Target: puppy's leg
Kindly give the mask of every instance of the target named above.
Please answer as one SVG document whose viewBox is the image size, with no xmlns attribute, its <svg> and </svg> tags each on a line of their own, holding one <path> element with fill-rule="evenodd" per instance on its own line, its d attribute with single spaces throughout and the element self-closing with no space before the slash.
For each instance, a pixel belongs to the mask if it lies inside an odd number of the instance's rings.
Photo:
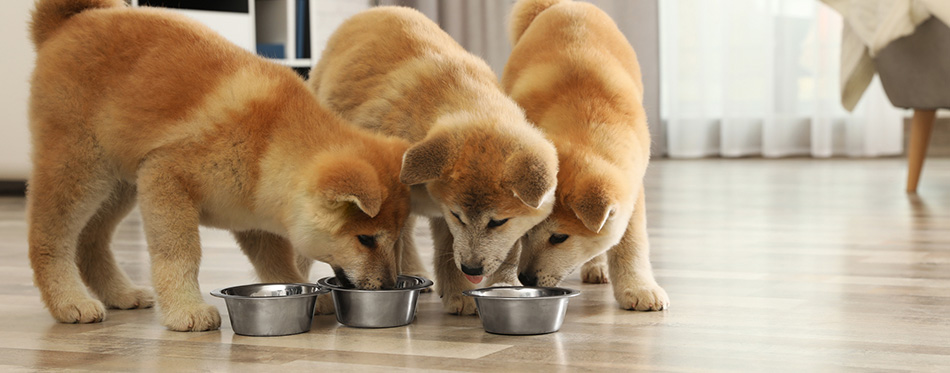
<svg viewBox="0 0 950 373">
<path fill-rule="evenodd" d="M 327 315 L 335 313 L 335 306 L 332 299 L 332 295 L 328 293 L 327 294 L 319 295 L 315 307 L 315 314 Z M 305 281 L 309 283 L 309 277 L 314 261 L 302 255 L 296 254 L 295 257 L 295 262 L 298 269 Z"/>
<path fill-rule="evenodd" d="M 110 247 L 111 238 L 115 228 L 134 206 L 136 193 L 135 186 L 120 181 L 115 185 L 109 198 L 103 202 L 97 213 L 86 225 L 79 238 L 77 261 L 82 279 L 106 306 L 119 309 L 150 308 L 154 303 L 154 295 L 149 288 L 135 286 L 125 273 L 117 264 Z"/>
<path fill-rule="evenodd" d="M 463 295 L 462 291 L 474 288 L 473 284 L 466 280 L 455 264 L 453 252 L 453 238 L 446 223 L 443 218 L 431 218 L 430 223 L 435 248 L 434 263 L 436 281 L 435 282 L 436 290 L 442 299 L 443 306 L 448 313 L 462 315 L 475 315 L 476 308 L 473 298 Z"/>
<path fill-rule="evenodd" d="M 646 229 L 646 216 L 644 198 L 642 190 L 636 202 L 634 214 L 620 243 L 607 251 L 609 270 L 614 280 L 613 285 L 614 295 L 622 308 L 643 311 L 655 311 L 664 309 L 669 306 L 669 299 L 667 293 L 655 281 L 649 259 L 649 244 Z"/>
<path fill-rule="evenodd" d="M 403 274 L 421 277 L 431 279 L 430 275 L 424 266 L 418 254 L 417 248 L 414 241 L 415 217 L 410 215 L 402 232 L 399 239 L 396 244 L 396 250 L 399 257 L 399 274 Z M 431 288 L 422 289 L 423 293 L 432 292 Z"/>
<path fill-rule="evenodd" d="M 397 252 L 399 256 L 399 274 L 413 275 L 426 278 L 430 278 L 428 272 L 424 266 L 418 254 L 417 248 L 414 241 L 414 232 L 416 219 L 415 216 L 410 215 L 397 243 Z"/>
<path fill-rule="evenodd" d="M 252 263 L 261 282 L 268 283 L 299 283 L 306 282 L 306 278 L 300 274 L 296 256 L 289 241 L 284 238 L 268 232 L 256 230 L 248 231 L 232 232 L 239 246 Z"/>
<path fill-rule="evenodd" d="M 519 284 L 517 277 L 518 271 L 518 260 L 520 259 L 521 249 L 521 241 L 519 238 L 510 250 L 504 262 L 500 264 L 498 268 L 489 278 L 487 283 L 491 286 L 511 286 Z"/>
<path fill-rule="evenodd" d="M 34 274 L 34 282 L 52 316 L 58 321 L 68 323 L 89 323 L 102 321 L 106 313 L 103 303 L 91 297 L 83 283 L 77 263 L 77 242 L 82 229 L 107 197 L 111 188 L 110 176 L 98 163 L 98 156 L 90 143 L 79 137 L 73 142 L 67 141 L 52 145 L 39 141 L 35 142 L 34 170 L 29 185 L 27 204 L 29 226 L 28 230 L 29 254 Z"/>
<path fill-rule="evenodd" d="M 199 206 L 192 194 L 197 187 L 186 178 L 175 174 L 173 164 L 178 164 L 177 160 L 152 159 L 144 163 L 139 171 L 138 183 L 141 211 L 152 262 L 152 277 L 162 314 L 162 322 L 167 328 L 177 331 L 201 331 L 218 329 L 221 319 L 216 308 L 204 302 L 198 284 L 198 273 L 201 257 L 201 251 L 198 227 L 199 223 Z"/>
<path fill-rule="evenodd" d="M 313 264 L 313 260 L 302 255 L 296 254 L 295 257 L 295 263 L 297 267 L 299 272 L 305 280 L 309 281 L 310 276 L 311 268 Z"/>
<path fill-rule="evenodd" d="M 608 261 L 606 253 L 602 253 L 584 264 L 581 270 L 581 278 L 584 283 L 599 284 L 608 283 Z"/>
</svg>

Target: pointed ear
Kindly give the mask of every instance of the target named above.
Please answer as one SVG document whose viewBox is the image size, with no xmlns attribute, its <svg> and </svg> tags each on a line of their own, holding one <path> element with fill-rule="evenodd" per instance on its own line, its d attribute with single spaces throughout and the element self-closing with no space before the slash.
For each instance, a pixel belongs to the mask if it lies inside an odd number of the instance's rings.
<svg viewBox="0 0 950 373">
<path fill-rule="evenodd" d="M 573 210 L 575 214 L 589 230 L 599 233 L 609 218 L 616 213 L 619 206 L 612 194 L 610 185 L 605 182 L 596 178 L 590 178 L 579 183 L 578 187 L 572 195 L 573 197 L 568 203 L 569 207 Z"/>
<path fill-rule="evenodd" d="M 384 198 L 383 189 L 378 178 L 376 170 L 367 161 L 351 159 L 342 159 L 320 168 L 316 188 L 319 193 L 330 202 L 345 203 L 353 203 L 368 216 L 374 217 L 379 213 Z"/>
<path fill-rule="evenodd" d="M 512 155 L 506 162 L 504 174 L 504 181 L 507 187 L 511 188 L 515 196 L 528 206 L 537 209 L 548 199 L 552 198 L 557 182 L 557 160 L 548 161 L 534 153 L 526 150 Z"/>
<path fill-rule="evenodd" d="M 400 173 L 400 181 L 405 184 L 412 185 L 423 183 L 437 179 L 445 169 L 454 159 L 456 151 L 453 147 L 454 141 L 448 133 L 437 133 L 413 145 L 403 154 L 402 165 Z"/>
</svg>

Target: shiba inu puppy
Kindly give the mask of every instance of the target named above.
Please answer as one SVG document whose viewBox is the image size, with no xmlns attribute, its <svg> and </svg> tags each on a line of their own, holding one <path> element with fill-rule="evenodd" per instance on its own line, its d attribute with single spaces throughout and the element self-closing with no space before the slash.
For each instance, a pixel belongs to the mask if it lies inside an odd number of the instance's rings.
<svg viewBox="0 0 950 373">
<path fill-rule="evenodd" d="M 336 30 L 310 76 L 310 83 L 322 104 L 340 113 L 350 122 L 379 132 L 404 138 L 413 144 L 404 156 L 400 178 L 405 183 L 413 185 L 413 210 L 416 215 L 429 216 L 436 248 L 435 263 L 437 289 L 448 313 L 475 314 L 474 302 L 460 293 L 489 276 L 488 283 L 515 283 L 520 236 L 550 213 L 556 181 L 557 164 L 556 151 L 543 134 L 526 121 L 522 110 L 502 92 L 494 74 L 483 61 L 467 52 L 433 22 L 415 10 L 399 7 L 378 7 L 352 17 Z"/>
<path fill-rule="evenodd" d="M 113 230 L 138 199 L 151 258 L 151 273 L 165 327 L 177 331 L 216 330 L 221 322 L 216 308 L 203 302 L 197 281 L 200 259 L 199 224 L 231 230 L 264 282 L 305 282 L 295 262 L 295 254 L 329 263 L 340 277 L 363 289 L 394 287 L 396 259 L 394 247 L 410 211 L 410 189 L 398 180 L 402 156 L 410 144 L 356 128 L 320 106 L 301 78 L 287 68 L 266 61 L 233 45 L 199 23 L 163 10 L 127 7 L 122 0 L 39 0 L 33 15 L 32 37 L 38 51 L 30 101 L 34 169 L 28 191 L 29 250 L 34 279 L 51 314 L 61 322 L 89 323 L 104 320 L 106 307 L 123 309 L 151 307 L 154 297 L 148 289 L 135 287 L 117 264 L 108 246 Z M 99 298 L 93 300 L 86 286 Z"/>
<path fill-rule="evenodd" d="M 582 277 L 585 282 L 607 282 L 608 267 L 617 301 L 624 309 L 661 310 L 668 306 L 668 296 L 654 279 L 650 262 L 642 179 L 649 161 L 650 141 L 645 112 L 642 106 L 643 91 L 640 71 L 635 52 L 610 18 L 594 6 L 586 3 L 550 0 L 521 0 L 512 9 L 510 30 L 513 49 L 502 79 L 504 89 L 525 109 L 528 119 L 542 128 L 558 149 L 560 167 L 555 205 L 552 214 L 524 237 L 519 278 L 524 285 L 554 286 L 584 262 Z"/>
</svg>

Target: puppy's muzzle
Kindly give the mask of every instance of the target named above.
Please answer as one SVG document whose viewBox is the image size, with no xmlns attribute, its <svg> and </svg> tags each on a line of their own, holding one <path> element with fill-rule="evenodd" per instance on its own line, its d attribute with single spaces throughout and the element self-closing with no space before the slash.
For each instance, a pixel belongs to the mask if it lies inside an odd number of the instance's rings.
<svg viewBox="0 0 950 373">
<path fill-rule="evenodd" d="M 525 286 L 537 286 L 538 280 L 537 275 L 532 273 L 526 272 L 521 272 L 518 276 L 519 281 Z"/>
</svg>

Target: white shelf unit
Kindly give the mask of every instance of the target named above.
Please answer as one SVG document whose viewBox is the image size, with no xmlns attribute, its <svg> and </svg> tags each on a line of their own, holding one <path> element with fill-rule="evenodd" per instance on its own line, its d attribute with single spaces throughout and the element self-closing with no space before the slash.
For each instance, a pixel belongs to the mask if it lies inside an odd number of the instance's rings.
<svg viewBox="0 0 950 373">
<path fill-rule="evenodd" d="M 306 18 L 309 24 L 309 31 L 305 34 L 309 41 L 309 55 L 298 55 L 297 46 L 301 31 L 297 29 L 299 0 L 247 0 L 248 13 L 187 9 L 189 1 L 167 0 L 165 2 L 176 5 L 170 9 L 187 15 L 207 25 L 234 43 L 248 50 L 264 55 L 277 63 L 298 69 L 310 68 L 319 57 L 330 36 L 337 27 L 348 18 L 375 5 L 376 1 L 370 0 L 305 0 L 308 8 Z M 265 53 L 259 53 L 258 45 L 270 45 Z M 133 6 L 138 6 L 147 0 L 131 0 Z M 160 4 L 164 1 L 152 1 L 152 3 Z"/>
<path fill-rule="evenodd" d="M 171 0 L 151 2 L 157 4 L 162 3 L 179 4 L 180 8 L 173 6 L 168 9 L 184 14 L 203 23 L 219 33 L 230 41 L 249 51 L 255 51 L 255 7 L 254 0 L 247 0 L 246 12 L 223 11 L 192 9 L 188 6 L 189 1 Z M 146 3 L 146 0 L 131 0 L 132 6 L 140 6 L 140 3 Z M 199 4 L 203 2 L 193 2 Z"/>
<path fill-rule="evenodd" d="M 329 37 L 336 28 L 349 17 L 374 5 L 375 1 L 361 0 L 307 0 L 307 19 L 309 23 L 309 31 L 306 35 L 309 40 L 309 55 L 299 56 L 296 49 L 298 38 L 301 34 L 298 29 L 298 0 L 255 0 L 257 40 L 257 44 L 283 45 L 283 58 L 271 58 L 276 62 L 296 68 L 310 68 L 319 57 Z"/>
</svg>

